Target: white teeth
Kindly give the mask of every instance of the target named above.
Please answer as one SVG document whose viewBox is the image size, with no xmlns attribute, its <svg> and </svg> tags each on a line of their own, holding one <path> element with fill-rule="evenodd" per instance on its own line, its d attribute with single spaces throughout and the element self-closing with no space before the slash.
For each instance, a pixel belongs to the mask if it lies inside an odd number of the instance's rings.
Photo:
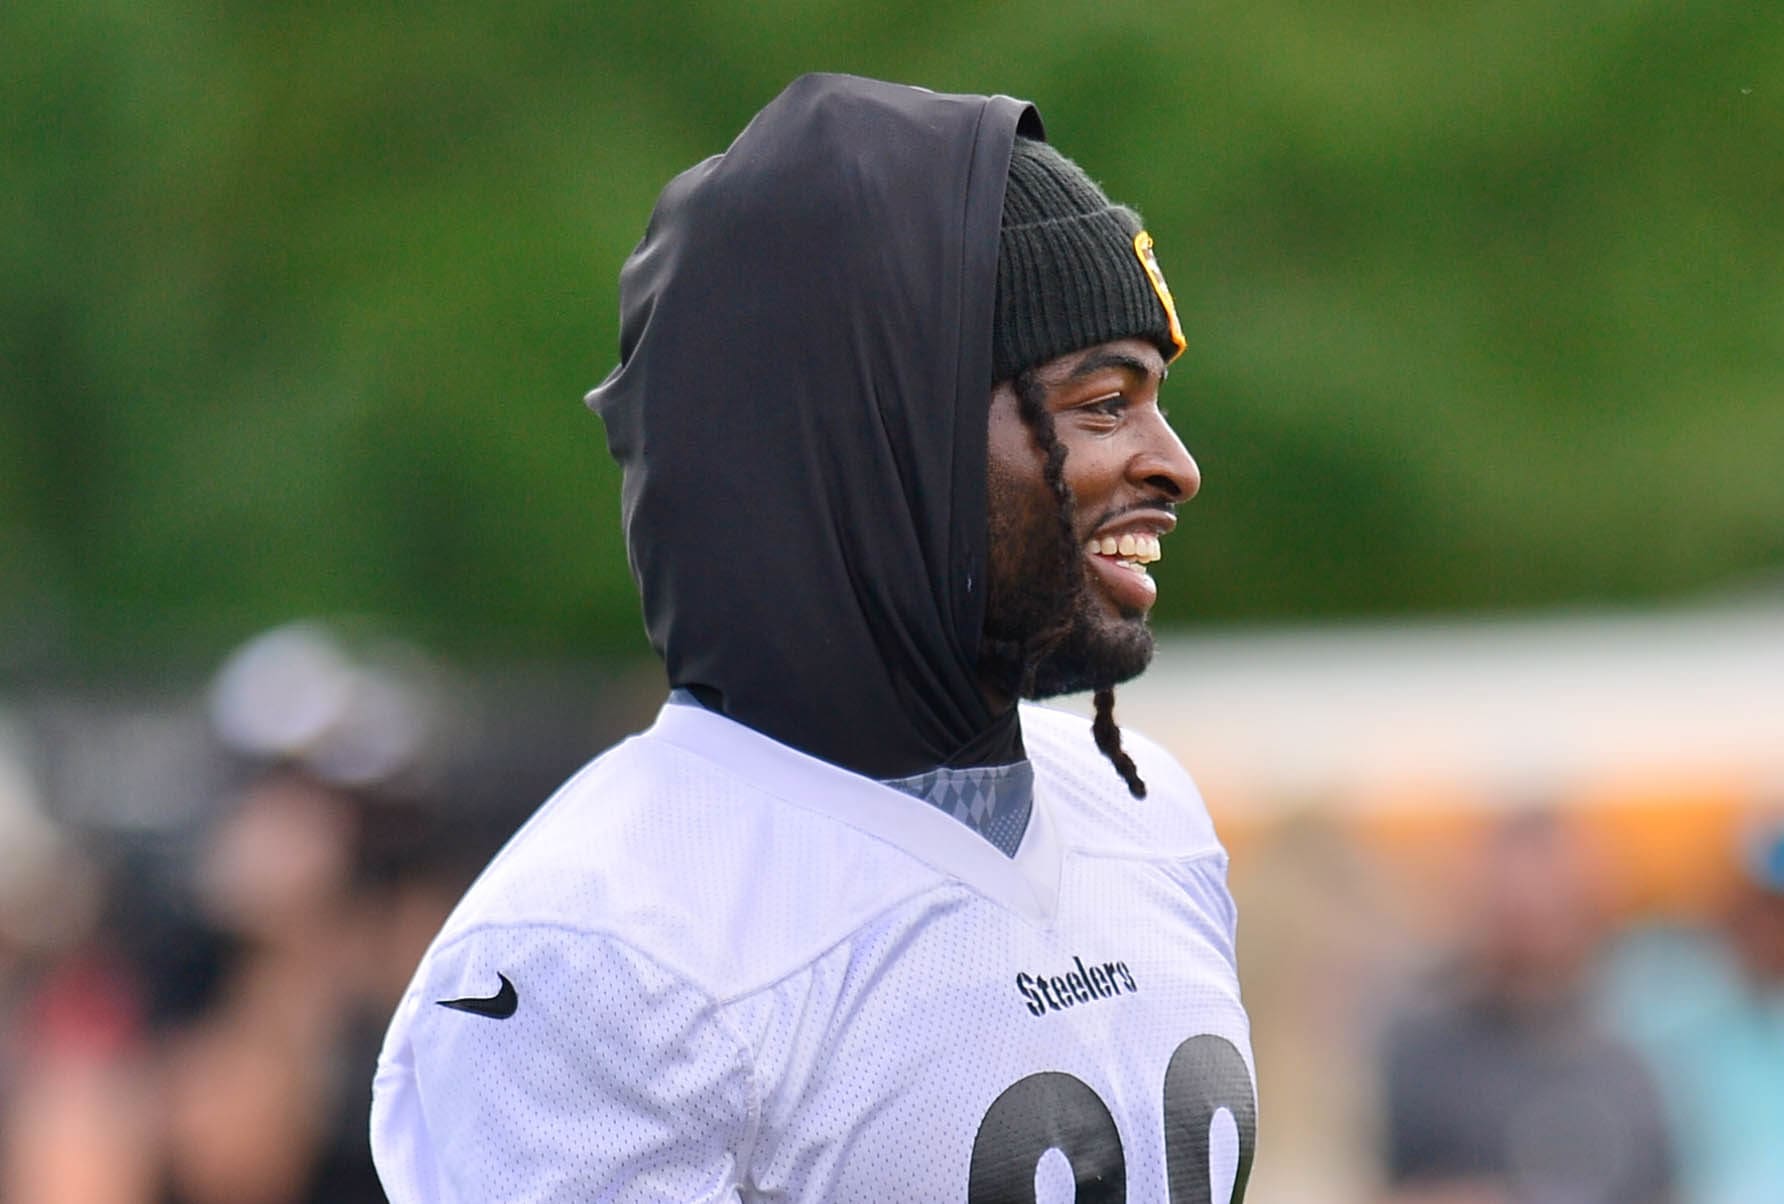
<svg viewBox="0 0 1784 1204">
<path fill-rule="evenodd" d="M 1122 557 L 1124 561 L 1140 564 L 1154 563 L 1162 558 L 1161 542 L 1157 536 L 1145 533 L 1117 536 L 1093 537 L 1086 542 L 1085 549 L 1088 554 Z"/>
</svg>

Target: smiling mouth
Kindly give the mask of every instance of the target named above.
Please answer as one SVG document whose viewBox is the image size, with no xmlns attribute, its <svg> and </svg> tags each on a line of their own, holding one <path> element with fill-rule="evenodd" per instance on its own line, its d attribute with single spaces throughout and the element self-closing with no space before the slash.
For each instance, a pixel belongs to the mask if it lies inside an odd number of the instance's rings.
<svg viewBox="0 0 1784 1204">
<path fill-rule="evenodd" d="M 1139 617 L 1152 607 L 1157 595 L 1157 585 L 1145 567 L 1160 560 L 1162 551 L 1158 534 L 1148 530 L 1130 531 L 1119 535 L 1106 535 L 1090 538 L 1084 545 L 1084 551 L 1105 594 L 1119 611 L 1131 617 Z"/>
<path fill-rule="evenodd" d="M 1161 541 L 1156 535 L 1143 532 L 1124 534 L 1120 536 L 1108 535 L 1091 539 L 1084 545 L 1086 553 L 1100 560 L 1145 577 L 1149 575 L 1145 566 L 1158 561 L 1162 555 Z"/>
</svg>

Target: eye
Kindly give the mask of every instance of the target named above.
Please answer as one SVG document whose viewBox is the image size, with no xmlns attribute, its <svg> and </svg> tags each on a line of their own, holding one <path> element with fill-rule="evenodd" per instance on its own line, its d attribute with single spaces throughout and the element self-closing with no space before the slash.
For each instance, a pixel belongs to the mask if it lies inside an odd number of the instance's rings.
<svg viewBox="0 0 1784 1204">
<path fill-rule="evenodd" d="M 1081 412 L 1109 419 L 1119 418 L 1130 403 L 1125 394 L 1116 393 L 1089 400 L 1080 407 Z"/>
</svg>

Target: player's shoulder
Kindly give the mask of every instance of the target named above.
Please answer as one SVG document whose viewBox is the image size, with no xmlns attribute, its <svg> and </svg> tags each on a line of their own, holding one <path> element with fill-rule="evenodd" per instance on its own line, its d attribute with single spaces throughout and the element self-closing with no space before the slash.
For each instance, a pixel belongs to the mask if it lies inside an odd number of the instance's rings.
<svg viewBox="0 0 1784 1204">
<path fill-rule="evenodd" d="M 935 884 L 935 871 L 822 812 L 788 802 L 785 781 L 772 790 L 743 767 L 704 755 L 684 722 L 676 739 L 665 739 L 658 727 L 624 741 L 593 761 L 555 793 L 492 862 L 448 921 L 441 944 L 483 928 L 553 928 L 583 933 L 638 950 L 716 997 L 737 996 L 793 971 L 871 919 Z"/>
<path fill-rule="evenodd" d="M 1123 747 L 1132 758 L 1148 792 L 1144 799 L 1133 798 L 1104 754 L 1096 746 L 1089 717 L 1053 707 L 1024 703 L 1021 711 L 1024 742 L 1036 772 L 1037 790 L 1045 794 L 1070 843 L 1084 851 L 1141 858 L 1174 860 L 1224 854 L 1201 793 L 1190 774 L 1169 751 L 1133 728 L 1121 728 Z"/>
</svg>

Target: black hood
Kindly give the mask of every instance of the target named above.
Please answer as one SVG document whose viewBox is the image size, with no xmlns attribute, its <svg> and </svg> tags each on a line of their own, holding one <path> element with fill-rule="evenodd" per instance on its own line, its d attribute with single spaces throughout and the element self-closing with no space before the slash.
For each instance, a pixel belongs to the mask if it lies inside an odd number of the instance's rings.
<svg viewBox="0 0 1784 1204">
<path fill-rule="evenodd" d="M 1022 755 L 1014 711 L 994 715 L 974 678 L 985 607 L 987 423 L 1000 214 L 1014 137 L 1043 135 L 1036 110 L 1012 98 L 951 95 L 845 76 L 811 75 L 798 79 L 756 116 L 726 152 L 679 174 L 662 193 L 644 237 L 621 271 L 621 363 L 590 396 L 623 474 L 622 521 L 649 634 L 674 686 L 689 687 L 709 706 L 786 744 L 871 777 L 894 778 L 942 765 L 996 764 Z"/>
</svg>

